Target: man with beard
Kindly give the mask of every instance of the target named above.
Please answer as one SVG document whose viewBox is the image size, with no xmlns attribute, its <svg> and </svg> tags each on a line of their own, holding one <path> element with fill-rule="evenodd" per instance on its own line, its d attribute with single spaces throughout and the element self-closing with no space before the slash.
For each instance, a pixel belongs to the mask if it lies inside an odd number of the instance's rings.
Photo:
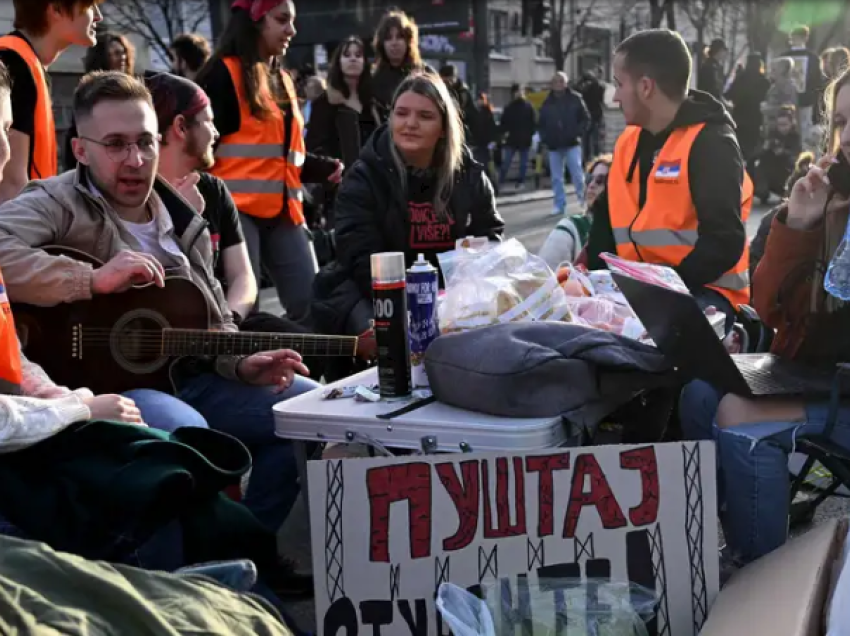
<svg viewBox="0 0 850 636">
<path fill-rule="evenodd" d="M 231 195 L 222 180 L 206 172 L 214 163 L 214 146 L 219 136 L 214 123 L 207 94 L 195 82 L 167 73 L 160 73 L 146 80 L 156 112 L 162 141 L 158 174 L 177 189 L 207 221 L 212 241 L 214 271 L 225 292 L 229 307 L 241 331 L 292 333 L 309 333 L 308 329 L 287 318 L 255 311 L 258 291 L 242 229 L 238 211 Z M 321 377 L 323 359 L 312 357 L 304 360 L 314 378 Z"/>
<path fill-rule="evenodd" d="M 220 284 L 213 275 L 212 248 L 204 219 L 186 201 L 193 198 L 197 176 L 190 176 L 175 184 L 187 195 L 181 196 L 164 179 L 157 179 L 160 142 L 156 115 L 148 89 L 138 80 L 120 72 L 93 72 L 83 78 L 74 96 L 74 111 L 79 133 L 72 146 L 79 163 L 78 171 L 31 184 L 22 195 L 0 207 L 0 268 L 4 270 L 9 296 L 16 301 L 45 306 L 90 299 L 93 295 L 119 293 L 136 284 L 164 285 L 165 272 L 193 281 L 206 297 L 214 330 L 237 331 Z M 253 456 L 253 469 L 244 503 L 267 528 L 275 533 L 287 516 L 299 493 L 298 474 L 291 443 L 276 437 L 272 406 L 276 403 L 320 386 L 305 377 L 309 372 L 295 351 L 277 350 L 241 357 L 224 355 L 182 359 L 177 366 L 177 400 L 163 393 L 134 398 L 146 422 L 155 420 L 145 413 L 168 411 L 178 424 L 187 405 L 201 413 L 211 427 L 228 433 L 244 442 Z M 209 142 L 216 134 L 209 105 L 195 104 L 193 116 L 176 121 L 176 131 L 203 130 Z M 69 258 L 50 255 L 39 249 L 43 244 L 74 248 L 106 263 L 96 268 Z M 274 588 L 283 595 L 312 593 L 312 579 L 289 572 Z M 176 137 L 168 130 L 169 142 Z"/>
</svg>

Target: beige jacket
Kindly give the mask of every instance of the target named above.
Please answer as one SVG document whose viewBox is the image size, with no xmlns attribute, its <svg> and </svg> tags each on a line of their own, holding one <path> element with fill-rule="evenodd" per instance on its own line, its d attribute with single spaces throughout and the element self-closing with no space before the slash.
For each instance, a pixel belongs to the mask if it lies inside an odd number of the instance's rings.
<svg viewBox="0 0 850 636">
<path fill-rule="evenodd" d="M 117 215 L 102 197 L 93 194 L 88 185 L 86 168 L 81 165 L 77 169 L 49 179 L 30 182 L 18 197 L 0 206 L 0 266 L 11 301 L 48 307 L 92 298 L 92 266 L 66 257 L 49 255 L 39 248 L 53 245 L 77 249 L 105 263 L 120 251 L 141 249 L 134 237 L 124 229 Z M 173 225 L 172 235 L 189 261 L 189 277 L 207 296 L 213 329 L 236 330 L 224 293 L 213 272 L 213 252 L 206 221 L 164 180 L 157 179 L 152 196 L 158 197 L 169 211 Z M 237 356 L 218 356 L 215 369 L 224 377 L 236 379 Z"/>
</svg>

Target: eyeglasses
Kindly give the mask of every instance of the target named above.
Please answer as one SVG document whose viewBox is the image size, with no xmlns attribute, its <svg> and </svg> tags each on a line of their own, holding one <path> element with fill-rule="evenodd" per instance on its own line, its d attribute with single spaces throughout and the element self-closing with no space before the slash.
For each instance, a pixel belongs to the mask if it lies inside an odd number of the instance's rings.
<svg viewBox="0 0 850 636">
<path fill-rule="evenodd" d="M 101 141 L 86 137 L 79 138 L 91 142 L 101 146 L 105 149 L 107 155 L 114 163 L 123 163 L 129 158 L 131 149 L 135 147 L 138 151 L 143 160 L 148 161 L 154 159 L 157 155 L 159 144 L 159 137 L 144 138 L 133 142 L 127 142 L 119 140 Z"/>
<path fill-rule="evenodd" d="M 603 186 L 607 183 L 607 179 L 608 175 L 607 174 L 603 175 L 593 175 L 591 174 L 586 176 L 586 184 L 589 185 L 593 184 Z"/>
</svg>

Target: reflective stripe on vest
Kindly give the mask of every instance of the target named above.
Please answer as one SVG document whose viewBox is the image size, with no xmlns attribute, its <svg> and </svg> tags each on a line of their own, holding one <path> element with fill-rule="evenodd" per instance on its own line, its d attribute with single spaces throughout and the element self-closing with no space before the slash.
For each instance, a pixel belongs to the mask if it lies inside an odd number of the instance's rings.
<svg viewBox="0 0 850 636">
<path fill-rule="evenodd" d="M 51 98 L 44 68 L 31 46 L 25 39 L 16 35 L 7 35 L 0 38 L 0 50 L 10 50 L 18 54 L 27 65 L 36 88 L 36 100 L 33 121 L 34 128 L 28 172 L 30 180 L 49 178 L 58 175 L 58 161 L 56 132 Z"/>
<path fill-rule="evenodd" d="M 705 124 L 698 124 L 676 130 L 670 135 L 658 155 L 647 180 L 645 205 L 639 210 L 640 168 L 638 163 L 630 183 L 627 177 L 637 150 L 640 128 L 628 126 L 616 143 L 614 158 L 607 185 L 610 219 L 618 256 L 631 260 L 677 266 L 693 251 L 698 239 L 698 220 L 690 192 L 688 160 L 694 141 Z M 708 286 L 724 295 L 736 307 L 749 301 L 749 248 L 747 244 L 734 267 Z M 753 184 L 745 171 L 742 187 L 741 206 L 742 219 L 745 224 L 752 206 Z"/>
<path fill-rule="evenodd" d="M 272 112 L 263 120 L 252 115 L 245 96 L 241 65 L 237 58 L 229 57 L 222 60 L 230 74 L 240 104 L 240 129 L 235 133 L 223 137 L 216 151 L 216 162 L 211 172 L 223 180 L 230 191 L 238 209 L 243 213 L 260 218 L 273 218 L 285 213 L 295 225 L 303 223 L 303 191 L 300 174 L 306 158 L 306 150 L 303 137 L 303 121 L 298 104 L 294 85 L 288 74 L 281 73 L 283 84 L 293 109 L 292 123 L 289 136 L 291 148 L 285 154 L 284 147 L 287 138 L 284 133 L 285 115 L 269 96 L 266 100 Z"/>
<path fill-rule="evenodd" d="M 0 355 L 0 393 L 10 395 L 16 395 L 21 393 L 22 373 L 21 355 L 12 313 L 2 276 L 0 274 L 0 347 L 3 351 Z"/>
</svg>

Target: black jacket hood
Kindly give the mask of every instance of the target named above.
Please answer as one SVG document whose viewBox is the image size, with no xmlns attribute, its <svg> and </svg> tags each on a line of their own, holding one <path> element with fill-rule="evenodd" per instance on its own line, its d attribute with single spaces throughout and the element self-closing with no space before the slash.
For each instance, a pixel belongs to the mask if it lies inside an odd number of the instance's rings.
<svg viewBox="0 0 850 636">
<path fill-rule="evenodd" d="M 727 124 L 734 129 L 735 123 L 726 106 L 708 93 L 696 90 L 689 91 L 687 98 L 680 107 L 674 119 L 669 128 L 669 131 L 701 123 Z"/>
<path fill-rule="evenodd" d="M 736 127 L 733 118 L 724 105 L 708 93 L 696 90 L 691 90 L 679 109 L 670 125 L 663 131 L 655 135 L 646 130 L 641 130 L 635 154 L 631 159 L 627 180 L 631 182 L 634 172 L 641 160 L 641 156 L 650 157 L 649 163 L 653 163 L 655 154 L 663 146 L 671 133 L 675 130 L 702 123 L 729 126 L 733 132 Z"/>
</svg>

